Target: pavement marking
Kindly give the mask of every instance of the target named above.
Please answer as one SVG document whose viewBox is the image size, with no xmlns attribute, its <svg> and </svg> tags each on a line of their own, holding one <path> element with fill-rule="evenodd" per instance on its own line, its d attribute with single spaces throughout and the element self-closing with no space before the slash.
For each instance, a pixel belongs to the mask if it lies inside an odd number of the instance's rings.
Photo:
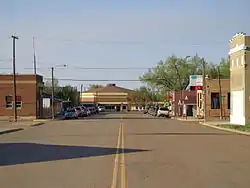
<svg viewBox="0 0 250 188">
<path fill-rule="evenodd" d="M 116 152 L 114 161 L 114 165 L 113 174 L 111 188 L 116 188 L 117 180 L 118 171 L 119 163 L 119 154 L 120 146 L 121 138 L 122 128 L 122 124 L 120 124 L 119 129 L 117 144 L 116 148 Z"/>
<path fill-rule="evenodd" d="M 121 154 L 121 188 L 127 188 L 126 175 L 126 171 L 125 156 L 125 148 L 124 143 L 125 145 L 124 136 L 124 124 L 122 124 L 122 129 L 121 144 L 122 151 Z"/>
</svg>

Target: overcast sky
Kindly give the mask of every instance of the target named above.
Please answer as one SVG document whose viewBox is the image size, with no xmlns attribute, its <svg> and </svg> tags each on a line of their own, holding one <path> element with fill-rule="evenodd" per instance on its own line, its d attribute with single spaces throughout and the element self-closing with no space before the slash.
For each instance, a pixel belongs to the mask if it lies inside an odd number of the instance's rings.
<svg viewBox="0 0 250 188">
<path fill-rule="evenodd" d="M 51 77 L 49 67 L 62 64 L 67 64 L 67 68 L 59 68 L 55 70 L 55 76 L 60 79 L 96 80 L 97 79 L 136 79 L 148 68 L 155 66 L 159 60 L 164 60 L 173 53 L 179 56 L 195 55 L 195 52 L 204 57 L 209 61 L 218 62 L 221 57 L 227 57 L 228 47 L 228 42 L 235 33 L 243 31 L 250 34 L 250 0 L 244 0 L 231 1 L 227 0 L 157 0 L 126 0 L 121 1 L 115 0 L 43 0 L 0 0 L 0 73 L 11 73 L 12 43 L 10 36 L 14 34 L 19 36 L 16 48 L 16 61 L 18 73 L 33 73 L 32 52 L 32 39 L 34 35 L 38 65 L 38 73 L 46 78 Z M 140 67 L 143 69 L 127 70 L 82 70 L 89 67 Z M 119 86 L 131 88 L 139 87 L 140 82 L 116 82 Z M 87 82 L 64 81 L 60 80 L 61 85 L 70 84 L 76 87 L 83 83 L 85 88 L 91 83 Z"/>
</svg>

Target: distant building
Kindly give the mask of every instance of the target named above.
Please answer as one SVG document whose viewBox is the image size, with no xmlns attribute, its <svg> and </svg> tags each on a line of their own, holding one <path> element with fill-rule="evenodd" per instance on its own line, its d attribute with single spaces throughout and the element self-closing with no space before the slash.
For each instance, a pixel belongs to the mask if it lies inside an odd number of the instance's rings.
<svg viewBox="0 0 250 188">
<path fill-rule="evenodd" d="M 91 89 L 82 93 L 81 92 L 80 99 L 81 103 L 97 104 L 100 105 L 105 106 L 106 109 L 113 110 L 121 111 L 122 110 L 129 110 L 130 108 L 129 109 L 128 97 L 131 92 L 135 92 L 132 90 L 116 86 L 115 84 L 108 84 L 108 85 L 98 88 Z"/>
<path fill-rule="evenodd" d="M 30 118 L 35 119 L 41 116 L 42 101 L 40 96 L 41 92 L 41 87 L 43 84 L 43 77 L 39 75 L 27 74 L 20 74 L 16 75 L 16 98 L 17 114 L 18 118 Z M 12 117 L 13 117 L 13 75 L 0 75 L 0 119 L 8 119 Z"/>
</svg>

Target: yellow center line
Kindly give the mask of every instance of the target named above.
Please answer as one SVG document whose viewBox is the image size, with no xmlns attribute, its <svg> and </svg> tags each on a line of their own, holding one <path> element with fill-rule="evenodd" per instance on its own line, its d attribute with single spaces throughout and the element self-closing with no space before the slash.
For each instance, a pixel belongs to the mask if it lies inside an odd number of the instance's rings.
<svg viewBox="0 0 250 188">
<path fill-rule="evenodd" d="M 116 151 L 114 163 L 113 175 L 112 180 L 111 188 L 116 188 L 117 180 L 118 171 L 119 163 L 119 156 L 120 144 L 121 138 L 122 128 L 122 124 L 120 124 L 119 128 L 118 139 L 116 149 Z"/>
<path fill-rule="evenodd" d="M 122 124 L 122 129 L 121 146 L 122 150 L 121 155 L 121 188 L 127 188 L 126 175 L 126 171 L 125 156 L 125 148 L 124 144 L 125 146 L 124 135 L 124 124 Z"/>
</svg>

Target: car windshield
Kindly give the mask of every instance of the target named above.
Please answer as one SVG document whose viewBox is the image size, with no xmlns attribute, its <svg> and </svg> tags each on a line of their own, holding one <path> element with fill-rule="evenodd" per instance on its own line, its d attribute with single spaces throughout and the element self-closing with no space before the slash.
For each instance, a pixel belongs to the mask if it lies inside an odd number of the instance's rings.
<svg viewBox="0 0 250 188">
<path fill-rule="evenodd" d="M 79 108 L 74 108 L 79 111 L 80 110 L 82 109 Z"/>
<path fill-rule="evenodd" d="M 69 109 L 71 110 L 67 110 L 67 112 L 75 112 L 75 110 L 73 109 Z"/>
</svg>

